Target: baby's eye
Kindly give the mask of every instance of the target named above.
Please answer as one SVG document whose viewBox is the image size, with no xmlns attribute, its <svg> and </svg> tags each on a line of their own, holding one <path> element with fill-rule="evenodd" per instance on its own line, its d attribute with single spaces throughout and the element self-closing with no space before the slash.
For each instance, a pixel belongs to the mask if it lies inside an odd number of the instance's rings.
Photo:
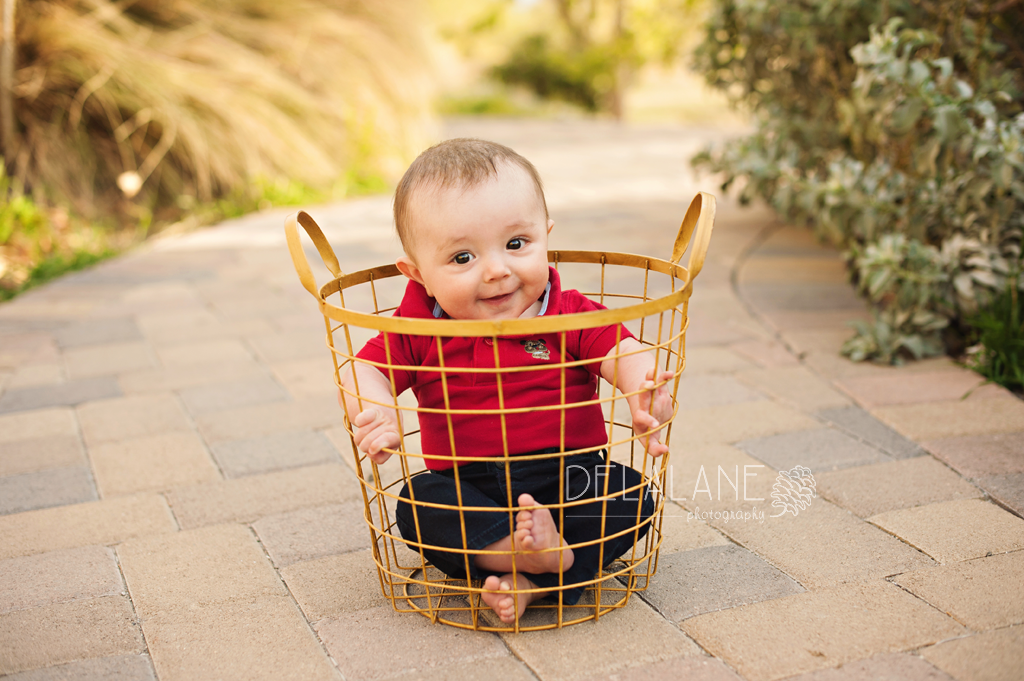
<svg viewBox="0 0 1024 681">
<path fill-rule="evenodd" d="M 507 243 L 506 248 L 509 250 L 518 250 L 522 248 L 525 244 L 525 240 L 519 237 L 517 237 L 512 239 Z"/>
<path fill-rule="evenodd" d="M 473 257 L 467 252 L 460 252 L 455 255 L 452 259 L 453 262 L 460 265 L 464 265 L 469 263 Z"/>
</svg>

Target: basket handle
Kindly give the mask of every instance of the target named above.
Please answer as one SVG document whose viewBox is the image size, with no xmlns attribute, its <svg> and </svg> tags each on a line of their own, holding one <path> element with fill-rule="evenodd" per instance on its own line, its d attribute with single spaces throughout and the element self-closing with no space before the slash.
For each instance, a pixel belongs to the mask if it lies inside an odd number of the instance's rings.
<svg viewBox="0 0 1024 681">
<path fill-rule="evenodd" d="M 305 211 L 299 211 L 288 216 L 285 221 L 285 231 L 288 248 L 295 268 L 303 287 L 319 300 L 318 288 L 313 274 L 301 245 L 300 238 L 296 225 L 301 225 L 316 247 L 325 265 L 334 277 L 341 277 L 341 269 L 337 258 L 333 250 L 319 226 L 311 216 Z"/>
<path fill-rule="evenodd" d="M 716 200 L 713 195 L 703 192 L 699 192 L 692 201 L 685 215 L 673 247 L 672 262 L 678 264 L 696 231 L 696 236 L 687 267 L 691 282 L 702 269 L 712 233 L 716 211 Z"/>
</svg>

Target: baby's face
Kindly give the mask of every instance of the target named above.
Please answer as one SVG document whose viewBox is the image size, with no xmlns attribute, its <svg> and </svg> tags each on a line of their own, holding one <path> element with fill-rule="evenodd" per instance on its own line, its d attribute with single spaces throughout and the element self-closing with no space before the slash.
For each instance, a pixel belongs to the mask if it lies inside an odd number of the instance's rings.
<svg viewBox="0 0 1024 681">
<path fill-rule="evenodd" d="M 413 193 L 408 225 L 411 253 L 399 259 L 398 265 L 406 275 L 424 285 L 428 292 L 453 319 L 507 319 L 536 315 L 548 280 L 547 245 L 553 222 L 547 219 L 538 191 L 525 171 L 515 166 L 502 165 L 494 177 L 476 186 L 441 190 L 419 188 Z"/>
</svg>

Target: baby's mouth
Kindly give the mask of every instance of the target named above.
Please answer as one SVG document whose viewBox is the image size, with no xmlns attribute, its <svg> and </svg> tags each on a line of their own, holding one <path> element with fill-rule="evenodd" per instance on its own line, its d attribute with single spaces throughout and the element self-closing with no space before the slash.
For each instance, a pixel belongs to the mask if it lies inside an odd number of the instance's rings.
<svg viewBox="0 0 1024 681">
<path fill-rule="evenodd" d="M 485 302 L 492 304 L 499 304 L 507 301 L 514 295 L 515 291 L 513 291 L 508 293 L 490 297 L 481 299 Z"/>
</svg>

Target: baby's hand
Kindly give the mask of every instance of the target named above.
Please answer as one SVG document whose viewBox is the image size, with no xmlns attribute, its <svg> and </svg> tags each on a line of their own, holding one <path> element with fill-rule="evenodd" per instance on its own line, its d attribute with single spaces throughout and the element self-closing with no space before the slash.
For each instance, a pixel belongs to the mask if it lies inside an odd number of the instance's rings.
<svg viewBox="0 0 1024 681">
<path fill-rule="evenodd" d="M 633 427 L 635 432 L 639 434 L 649 433 L 670 420 L 673 415 L 673 404 L 667 382 L 674 378 L 674 372 L 664 372 L 658 375 L 657 383 L 662 384 L 655 389 L 656 383 L 654 377 L 655 368 L 651 368 L 647 373 L 645 382 L 641 384 L 637 410 L 632 415 Z M 639 439 L 645 445 L 652 456 L 657 457 L 668 452 L 668 447 L 660 441 L 664 430 L 659 430 Z"/>
<path fill-rule="evenodd" d="M 375 464 L 382 464 L 390 458 L 391 454 L 382 450 L 386 448 L 395 449 L 400 445 L 399 426 L 393 410 L 386 410 L 390 416 L 385 416 L 381 411 L 375 408 L 370 408 L 359 413 L 353 421 L 354 431 L 354 439 L 360 451 L 366 453 Z"/>
</svg>

